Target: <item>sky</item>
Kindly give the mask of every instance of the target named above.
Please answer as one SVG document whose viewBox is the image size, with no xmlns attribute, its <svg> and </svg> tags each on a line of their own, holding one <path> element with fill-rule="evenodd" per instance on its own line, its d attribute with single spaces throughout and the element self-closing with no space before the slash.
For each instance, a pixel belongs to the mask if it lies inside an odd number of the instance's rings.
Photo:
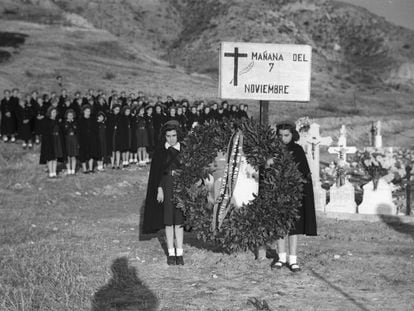
<svg viewBox="0 0 414 311">
<path fill-rule="evenodd" d="M 403 26 L 410 29 L 414 30 L 414 0 L 339 0 L 341 1 L 350 3 L 364 7 L 368 9 L 372 12 L 380 16 L 385 17 L 389 21 L 397 25 Z"/>
</svg>

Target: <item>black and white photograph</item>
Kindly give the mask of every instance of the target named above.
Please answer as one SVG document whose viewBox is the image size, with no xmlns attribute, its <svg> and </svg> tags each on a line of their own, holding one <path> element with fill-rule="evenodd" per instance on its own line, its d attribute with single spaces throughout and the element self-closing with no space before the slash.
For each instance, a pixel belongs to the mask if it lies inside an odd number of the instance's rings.
<svg viewBox="0 0 414 311">
<path fill-rule="evenodd" d="M 414 305 L 414 57 L 414 0 L 0 0 L 0 311 L 348 311 L 411 311 Z"/>
</svg>

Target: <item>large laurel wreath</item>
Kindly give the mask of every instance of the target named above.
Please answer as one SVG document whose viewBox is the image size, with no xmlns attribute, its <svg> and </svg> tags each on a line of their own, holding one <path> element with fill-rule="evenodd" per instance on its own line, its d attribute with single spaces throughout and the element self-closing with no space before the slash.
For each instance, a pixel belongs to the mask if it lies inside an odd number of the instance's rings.
<svg viewBox="0 0 414 311">
<path fill-rule="evenodd" d="M 255 250 L 258 246 L 262 246 L 272 242 L 276 239 L 285 236 L 292 226 L 297 216 L 297 210 L 302 199 L 303 180 L 292 157 L 281 142 L 277 139 L 275 131 L 269 126 L 265 127 L 252 120 L 248 120 L 242 124 L 238 125 L 244 134 L 243 150 L 247 160 L 260 173 L 259 193 L 248 205 L 244 205 L 240 208 L 232 208 L 230 212 L 225 219 L 219 231 L 212 231 L 213 205 L 208 199 L 208 191 L 203 182 L 213 170 L 212 165 L 219 151 L 226 152 L 227 147 L 235 126 L 228 123 L 214 123 L 196 127 L 189 134 L 183 142 L 184 147 L 181 153 L 182 166 L 177 175 L 174 182 L 174 200 L 178 207 L 182 209 L 186 217 L 186 224 L 190 225 L 197 234 L 197 238 L 205 241 L 213 241 L 229 251 L 246 250 Z M 273 164 L 265 165 L 272 158 Z"/>
</svg>

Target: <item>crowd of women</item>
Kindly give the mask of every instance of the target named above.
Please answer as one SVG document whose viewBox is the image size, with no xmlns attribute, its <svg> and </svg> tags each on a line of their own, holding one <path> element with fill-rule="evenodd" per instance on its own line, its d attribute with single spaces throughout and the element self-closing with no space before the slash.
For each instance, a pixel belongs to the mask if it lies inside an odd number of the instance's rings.
<svg viewBox="0 0 414 311">
<path fill-rule="evenodd" d="M 183 132 L 187 132 L 196 124 L 215 121 L 248 118 L 247 104 L 229 105 L 226 101 L 206 103 L 202 100 L 191 103 L 185 99 L 177 101 L 168 95 L 165 101 L 161 96 L 151 101 L 141 92 L 127 94 L 123 91 L 118 94 L 115 90 L 108 96 L 101 90 L 89 89 L 83 96 L 79 91 L 70 96 L 66 89 L 62 89 L 60 95 L 54 92 L 40 95 L 37 91 L 22 96 L 19 89 L 5 90 L 0 106 L 1 118 L 1 133 L 3 142 L 14 142 L 20 140 L 23 148 L 32 148 L 34 144 L 41 144 L 40 164 L 47 164 L 50 178 L 57 178 L 57 161 L 66 163 L 66 175 L 74 174 L 80 165 L 83 173 L 91 173 L 96 169 L 101 172 L 108 163 L 113 169 L 121 169 L 132 164 L 145 165 L 150 161 L 150 157 L 157 143 L 162 125 L 171 120 L 178 121 Z"/>
</svg>

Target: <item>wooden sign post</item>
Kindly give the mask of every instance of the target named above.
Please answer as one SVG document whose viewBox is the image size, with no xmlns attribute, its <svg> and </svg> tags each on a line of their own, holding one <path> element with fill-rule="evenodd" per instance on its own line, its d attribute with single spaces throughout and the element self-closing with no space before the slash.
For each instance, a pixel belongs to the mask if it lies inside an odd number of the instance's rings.
<svg viewBox="0 0 414 311">
<path fill-rule="evenodd" d="M 260 100 L 260 119 L 263 124 L 268 124 L 268 109 L 269 101 L 310 101 L 311 65 L 311 46 L 307 45 L 271 44 L 236 42 L 222 42 L 220 47 L 219 84 L 219 97 L 223 99 L 235 99 Z"/>
<path fill-rule="evenodd" d="M 269 122 L 269 101 L 260 101 L 260 111 L 259 118 L 260 124 L 267 126 Z"/>
</svg>

